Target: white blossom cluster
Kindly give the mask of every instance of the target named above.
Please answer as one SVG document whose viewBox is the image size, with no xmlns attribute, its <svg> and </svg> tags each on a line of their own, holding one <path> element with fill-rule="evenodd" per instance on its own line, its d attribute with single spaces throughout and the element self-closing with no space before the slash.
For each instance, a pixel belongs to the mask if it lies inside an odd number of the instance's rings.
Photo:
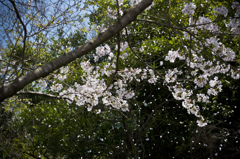
<svg viewBox="0 0 240 159">
<path fill-rule="evenodd" d="M 41 89 L 45 89 L 47 86 L 47 82 L 44 80 L 40 79 L 39 81 L 38 79 L 39 86 Z"/>
<path fill-rule="evenodd" d="M 218 55 L 220 57 L 225 61 L 233 61 L 235 57 L 235 53 L 234 52 L 231 48 L 227 48 L 223 45 L 220 45 L 222 44 L 217 41 L 219 40 L 214 37 L 210 37 L 212 38 L 206 39 L 206 46 L 210 46 L 211 45 L 213 46 L 212 51 L 214 52 L 211 52 L 215 55 Z"/>
<path fill-rule="evenodd" d="M 98 105 L 102 103 L 103 104 L 110 107 L 115 109 L 119 109 L 123 111 L 128 111 L 129 105 L 127 101 L 135 97 L 135 92 L 127 87 L 129 82 L 134 81 L 140 82 L 142 80 L 148 79 L 148 82 L 155 84 L 159 78 L 159 77 L 155 75 L 153 70 L 148 68 L 144 69 L 136 68 L 126 68 L 117 72 L 116 76 L 119 77 L 117 81 L 109 84 L 107 84 L 109 79 L 116 73 L 115 67 L 116 60 L 113 55 L 108 45 L 101 46 L 96 49 L 96 55 L 94 55 L 95 62 L 99 60 L 95 57 L 110 56 L 112 60 L 108 63 L 102 66 L 104 67 L 90 65 L 90 60 L 81 62 L 81 67 L 83 71 L 81 78 L 81 84 L 76 82 L 75 81 L 74 87 L 66 87 L 65 89 L 63 84 L 55 82 L 53 82 L 49 89 L 54 92 L 60 94 L 58 95 L 67 100 L 70 104 L 75 101 L 78 106 L 87 106 L 88 110 L 91 111 L 93 107 Z M 68 77 L 62 78 L 67 74 L 69 70 L 68 66 L 60 68 L 59 74 L 55 75 L 54 74 L 54 78 L 59 78 L 58 81 L 63 82 Z M 120 48 L 121 52 L 125 51 L 128 45 L 126 41 L 125 43 L 121 43 Z M 44 85 L 44 89 L 47 86 L 44 80 L 39 80 L 39 84 Z M 120 57 L 124 59 L 127 57 L 127 53 L 123 53 Z M 110 78 L 104 78 L 105 76 Z"/>
<path fill-rule="evenodd" d="M 232 5 L 232 9 L 236 9 L 235 16 L 237 19 L 240 15 L 240 3 L 238 2 L 233 2 Z"/>
<path fill-rule="evenodd" d="M 225 16 L 226 17 L 228 13 L 228 9 L 224 6 L 220 6 L 222 7 L 217 7 L 213 9 L 215 11 L 220 14 Z"/>
<path fill-rule="evenodd" d="M 169 62 L 174 63 L 176 58 L 179 58 L 181 60 L 185 59 L 185 57 L 180 55 L 178 51 L 174 51 L 170 50 L 168 53 L 168 54 L 165 58 L 166 61 L 171 61 Z"/>
<path fill-rule="evenodd" d="M 111 18 L 113 19 L 117 19 L 117 13 L 118 15 L 117 10 L 113 10 L 112 8 L 108 7 L 107 10 L 107 15 Z M 123 0 L 116 0 L 118 1 L 118 5 L 121 6 L 123 4 Z M 121 17 L 123 14 L 123 10 L 122 12 L 121 8 L 119 8 L 119 13 Z"/>
<path fill-rule="evenodd" d="M 196 5 L 195 4 L 190 2 L 191 3 L 186 4 L 182 10 L 183 15 L 184 14 L 186 14 L 190 15 L 195 13 Z"/>
<path fill-rule="evenodd" d="M 128 42 L 121 42 L 120 45 L 120 50 L 121 52 L 125 51 L 128 46 Z M 118 45 L 116 45 L 116 51 L 118 49 Z"/>
<path fill-rule="evenodd" d="M 231 5 L 232 9 L 239 9 L 240 5 L 240 3 L 238 2 L 232 2 L 232 7 Z"/>
<path fill-rule="evenodd" d="M 204 121 L 204 117 L 200 114 L 200 109 L 198 105 L 196 104 L 196 100 L 192 97 L 193 95 L 193 90 L 187 89 L 188 88 L 183 88 L 183 84 L 179 82 L 176 82 L 176 84 L 172 86 L 170 84 L 168 87 L 171 92 L 172 92 L 173 96 L 176 100 L 182 100 L 182 106 L 186 109 L 189 114 L 194 114 L 197 118 L 198 116 L 199 120 L 197 120 L 198 126 L 202 127 L 203 126 L 207 125 L 208 124 Z M 202 95 L 202 99 L 200 95 L 198 95 L 198 102 L 206 102 L 206 100 L 204 98 L 208 99 L 208 96 L 205 96 L 203 93 Z"/>
<path fill-rule="evenodd" d="M 104 68 L 97 67 L 93 69 L 93 66 L 89 65 L 88 61 L 82 62 L 82 67 L 85 72 L 83 75 L 82 81 L 84 84 L 75 83 L 75 87 L 72 92 L 75 96 L 71 100 L 75 101 L 77 105 L 81 106 L 87 104 L 89 112 L 95 106 L 97 106 L 101 101 L 105 105 L 117 109 L 124 111 L 128 111 L 128 104 L 127 100 L 132 99 L 135 94 L 133 90 L 126 89 L 128 82 L 130 82 L 134 79 L 139 82 L 140 78 L 142 71 L 141 69 L 135 69 L 131 68 L 129 71 L 127 68 L 125 70 L 119 71 L 118 76 L 122 77 L 108 87 L 105 80 L 100 77 L 105 75 L 109 76 L 111 75 L 116 71 L 109 65 L 105 65 Z M 63 97 L 68 98 L 68 91 L 66 92 L 62 92 Z M 98 100 L 103 99 L 100 101 Z"/>
<path fill-rule="evenodd" d="M 113 56 L 113 52 L 112 54 L 110 47 L 107 45 L 103 46 L 101 46 L 96 48 L 96 55 L 94 55 L 94 60 L 96 63 L 99 59 L 100 58 L 104 56 L 109 55 L 110 60 Z"/>
<path fill-rule="evenodd" d="M 117 19 L 117 11 L 112 9 L 113 8 L 108 7 L 107 9 L 107 13 L 109 17 L 113 19 Z M 123 14 L 123 12 L 120 8 L 119 11 L 120 16 L 124 15 Z"/>
<path fill-rule="evenodd" d="M 165 58 L 165 61 L 169 61 L 170 63 L 174 63 L 177 57 L 181 61 L 185 61 L 186 65 L 190 68 L 191 71 L 189 75 L 189 69 L 180 69 L 176 68 L 172 69 L 168 69 L 165 73 L 165 82 L 172 93 L 174 98 L 178 100 L 182 101 L 182 106 L 187 109 L 189 114 L 193 114 L 198 117 L 197 124 L 201 127 L 207 125 L 207 124 L 204 118 L 201 114 L 199 104 L 204 103 L 210 103 L 210 97 L 218 95 L 222 90 L 222 81 L 217 77 L 221 74 L 226 76 L 230 76 L 234 79 L 240 79 L 240 68 L 231 68 L 230 64 L 225 64 L 224 61 L 233 61 L 235 58 L 235 53 L 232 49 L 227 47 L 223 44 L 215 37 L 209 37 L 204 44 L 199 42 L 194 49 L 185 47 L 191 52 L 191 57 L 182 55 L 179 54 L 179 50 L 175 51 L 170 50 Z M 212 22 L 212 20 L 207 17 L 201 17 L 194 23 L 193 19 L 190 15 L 189 22 L 190 25 L 196 25 L 196 27 L 189 27 L 189 31 L 193 31 L 197 35 L 198 29 L 211 31 L 216 32 L 220 30 L 218 26 Z M 194 10 L 197 9 L 195 5 L 190 3 L 185 5 L 182 12 L 189 15 L 194 14 Z M 232 31 L 238 32 L 239 24 L 239 20 L 235 18 L 236 19 L 230 19 L 230 23 L 226 24 L 232 28 L 231 32 Z M 202 51 L 204 47 L 212 51 L 212 56 L 217 57 L 210 60 L 207 59 L 202 56 Z M 217 12 L 222 15 L 227 16 L 228 11 L 226 7 L 218 7 L 213 10 Z M 187 32 L 183 32 L 185 40 L 190 40 L 190 36 Z M 233 3 L 233 7 L 234 9 L 238 7 L 240 3 Z M 190 80 L 195 86 L 193 87 L 189 87 Z M 197 42 L 197 40 L 192 37 L 193 41 Z M 222 60 L 216 60 L 216 58 L 220 59 Z"/>
<path fill-rule="evenodd" d="M 182 73 L 182 71 L 177 69 L 177 68 L 172 69 L 174 70 L 168 69 L 169 70 L 164 73 L 166 73 L 165 76 L 165 82 L 168 83 L 172 83 L 176 81 L 177 77 L 177 75 L 181 75 Z"/>
<path fill-rule="evenodd" d="M 230 31 L 234 34 L 240 34 L 240 18 L 239 20 L 240 14 L 240 3 L 238 2 L 232 2 L 232 4 L 231 8 L 236 10 L 234 18 L 230 18 L 230 19 L 229 23 L 226 23 L 226 27 L 230 27 L 231 29 Z"/>
<path fill-rule="evenodd" d="M 63 85 L 59 83 L 58 83 L 56 84 L 55 84 L 50 87 L 51 91 L 56 92 L 58 92 L 63 89 Z"/>
<path fill-rule="evenodd" d="M 197 101 L 200 102 L 205 103 L 209 103 L 209 96 L 206 95 L 202 93 L 198 93 L 200 94 L 197 94 Z"/>
<path fill-rule="evenodd" d="M 210 18 L 206 17 L 204 17 L 200 16 L 196 23 L 198 29 L 202 29 L 211 31 L 215 32 L 219 31 L 219 30 L 218 26 L 213 24 Z"/>
<path fill-rule="evenodd" d="M 230 27 L 231 29 L 231 31 L 230 29 L 231 33 L 236 34 L 240 34 L 240 19 L 238 18 L 234 18 L 229 20 L 231 21 L 227 24 L 226 23 L 226 27 Z"/>
<path fill-rule="evenodd" d="M 187 110 L 189 114 L 193 114 L 201 120 L 199 120 L 197 121 L 199 126 L 204 126 L 207 124 L 204 122 L 204 117 L 200 115 L 200 110 L 198 105 L 196 105 L 195 99 L 192 97 L 193 93 L 193 92 L 191 89 L 183 88 L 184 87 L 184 83 L 178 82 L 177 80 L 178 75 L 182 75 L 182 71 L 177 69 L 178 68 L 175 68 L 172 70 L 169 69 L 165 76 L 165 81 L 168 85 L 169 90 L 172 92 L 173 96 L 176 100 L 182 100 L 182 106 L 187 109 Z M 200 87 L 202 87 L 206 85 L 208 80 L 207 77 L 208 76 L 202 75 L 203 76 L 198 79 L 195 79 L 194 82 L 196 84 Z M 207 96 L 203 96 L 207 99 L 209 97 Z M 198 100 L 198 102 L 202 101 L 203 100 Z M 180 59 L 182 60 L 186 59 L 184 58 Z M 194 58 L 197 60 L 200 60 L 196 58 Z M 174 56 L 173 58 L 175 58 Z M 174 84 L 175 82 L 175 86 Z M 171 85 L 172 84 L 174 85 Z"/>
<path fill-rule="evenodd" d="M 184 38 L 185 39 L 190 40 L 190 35 L 186 32 L 185 31 L 183 32 Z"/>
<path fill-rule="evenodd" d="M 200 110 L 198 104 L 196 103 L 209 103 L 209 96 L 214 96 L 218 95 L 218 93 L 222 91 L 222 84 L 221 80 L 219 80 L 217 76 L 213 77 L 215 75 L 220 73 L 225 74 L 230 71 L 230 72 L 234 72 L 236 78 L 235 79 L 239 78 L 239 70 L 238 73 L 232 69 L 231 69 L 230 65 L 222 64 L 218 63 L 217 61 L 214 65 L 212 61 L 210 61 L 202 62 L 206 60 L 202 57 L 199 57 L 195 54 L 194 58 L 190 61 L 187 57 L 186 59 L 187 65 L 192 68 L 192 72 L 191 73 L 192 77 L 190 77 L 194 79 L 193 81 L 196 86 L 195 88 L 208 88 L 206 92 L 205 93 L 207 94 L 201 93 L 196 93 L 196 91 L 195 90 L 196 97 L 194 96 L 193 91 L 192 89 L 188 87 L 184 88 L 185 84 L 187 86 L 184 82 L 184 81 L 179 82 L 178 80 L 178 76 L 183 74 L 181 71 L 176 68 L 172 70 L 168 70 L 165 75 L 165 81 L 168 85 L 169 89 L 172 93 L 174 98 L 177 100 L 182 100 L 182 106 L 187 109 L 187 110 L 189 114 L 193 114 L 200 119 L 197 122 L 199 127 L 200 126 L 204 126 L 208 123 L 204 122 L 204 117 L 200 114 Z M 200 74 L 199 73 L 199 72 L 204 72 Z"/>
<path fill-rule="evenodd" d="M 97 30 L 101 33 L 105 32 L 107 29 L 104 25 L 100 25 L 102 26 L 97 26 Z"/>
<path fill-rule="evenodd" d="M 240 4 L 237 2 L 233 2 L 232 5 L 232 9 L 235 9 L 235 15 L 234 17 L 229 19 L 229 23 L 225 23 L 226 27 L 232 28 L 230 29 L 231 33 L 236 34 L 240 34 L 240 22 L 239 18 L 240 14 Z M 196 23 L 198 29 L 208 30 L 214 32 L 219 32 L 219 27 L 213 23 L 211 19 L 207 17 L 200 16 Z M 221 6 L 219 7 L 215 7 L 213 10 L 222 15 L 227 16 L 229 11 L 228 10 L 225 6 Z M 188 8 L 186 9 L 187 10 L 183 9 L 183 13 L 185 14 L 189 14 L 193 12 L 194 14 L 194 8 L 189 7 L 188 3 L 184 8 Z M 190 15 L 189 21 L 189 25 L 193 25 L 194 23 L 193 19 Z M 186 36 L 183 36 L 187 39 L 188 37 L 186 33 L 183 34 Z"/>
</svg>

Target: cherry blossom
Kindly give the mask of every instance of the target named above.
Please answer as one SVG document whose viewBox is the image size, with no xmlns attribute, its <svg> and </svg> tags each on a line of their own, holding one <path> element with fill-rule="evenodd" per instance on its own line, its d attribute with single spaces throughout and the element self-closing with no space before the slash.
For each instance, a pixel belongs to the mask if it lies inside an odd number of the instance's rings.
<svg viewBox="0 0 240 159">
<path fill-rule="evenodd" d="M 213 87 L 217 85 L 215 84 L 221 84 L 221 81 L 218 80 L 218 77 L 215 77 L 214 80 L 210 80 L 209 83 L 210 86 Z"/>
<path fill-rule="evenodd" d="M 240 5 L 240 3 L 238 2 L 232 2 L 232 7 L 231 5 L 232 9 L 238 8 Z"/>
<path fill-rule="evenodd" d="M 183 9 L 182 12 L 183 14 L 187 14 L 190 15 L 195 13 L 196 5 L 195 4 L 190 2 L 191 3 L 186 4 Z"/>
<path fill-rule="evenodd" d="M 228 11 L 228 9 L 224 6 L 220 6 L 222 7 L 217 7 L 213 9 L 215 11 L 222 15 L 224 15 L 226 18 Z"/>
<path fill-rule="evenodd" d="M 202 93 L 198 94 L 197 95 L 197 100 L 198 102 L 209 103 L 209 96 L 206 95 Z"/>
<path fill-rule="evenodd" d="M 231 18 L 229 23 L 226 23 L 226 27 L 230 27 L 232 29 L 230 31 L 234 34 L 240 34 L 240 29 L 239 28 L 240 24 L 240 20 L 238 19 L 233 18 L 232 20 Z M 239 9 L 240 11 L 240 6 Z"/>
<path fill-rule="evenodd" d="M 55 92 L 59 92 L 61 89 L 62 91 L 63 85 L 58 83 L 56 84 L 55 84 L 50 87 L 51 91 Z"/>
<path fill-rule="evenodd" d="M 208 123 L 204 122 L 204 118 L 200 119 L 202 120 L 197 120 L 197 124 L 199 127 L 203 127 L 207 125 L 207 124 Z"/>
<path fill-rule="evenodd" d="M 175 68 L 172 70 L 169 69 L 166 73 L 165 78 L 166 83 L 168 83 L 175 82 L 177 78 L 177 74 L 181 74 L 182 72 L 177 70 L 177 68 Z"/>
<path fill-rule="evenodd" d="M 185 57 L 180 55 L 178 52 L 179 51 L 174 51 L 170 50 L 168 53 L 168 54 L 165 58 L 166 61 L 171 61 L 169 62 L 174 63 L 176 58 L 182 59 L 181 60 L 185 58 Z"/>
<path fill-rule="evenodd" d="M 38 79 L 38 82 L 40 86 L 41 89 L 45 89 L 47 86 L 47 82 L 44 80 L 40 79 L 39 81 Z"/>
<path fill-rule="evenodd" d="M 215 29 L 213 28 L 216 28 L 212 23 L 211 19 L 207 18 L 209 17 L 204 17 L 200 16 L 197 22 L 196 21 L 197 28 L 202 29 L 210 30 L 210 31 Z"/>
<path fill-rule="evenodd" d="M 109 17 L 113 19 L 117 19 L 117 11 L 112 9 L 113 8 L 108 7 L 107 9 L 107 13 Z M 120 16 L 124 15 L 123 14 L 123 12 L 120 8 L 119 11 Z"/>
<path fill-rule="evenodd" d="M 199 87 L 204 87 L 207 83 L 208 79 L 208 75 L 204 74 L 206 75 L 201 75 L 196 78 L 195 77 L 194 83 Z"/>
<path fill-rule="evenodd" d="M 67 74 L 69 70 L 69 67 L 67 66 L 63 67 L 60 68 L 60 73 L 63 74 Z"/>
</svg>

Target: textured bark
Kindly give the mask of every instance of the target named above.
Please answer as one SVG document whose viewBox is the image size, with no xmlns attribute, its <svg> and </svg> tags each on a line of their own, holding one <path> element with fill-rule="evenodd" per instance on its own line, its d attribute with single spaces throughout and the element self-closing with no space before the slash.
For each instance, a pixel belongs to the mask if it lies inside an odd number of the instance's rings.
<svg viewBox="0 0 240 159">
<path fill-rule="evenodd" d="M 36 80 L 42 77 L 46 77 L 47 76 L 54 71 L 60 68 L 61 67 L 66 65 L 80 57 L 88 53 L 93 50 L 101 44 L 106 41 L 112 37 L 124 28 L 133 21 L 135 20 L 138 15 L 142 12 L 149 6 L 150 6 L 153 0 L 142 0 L 142 2 L 141 2 L 129 11 L 117 22 L 112 26 L 109 27 L 104 33 L 100 33 L 98 36 L 74 50 L 38 68 L 16 79 L 15 81 L 8 85 L 0 88 L 0 103 L 5 99 L 10 97 L 16 94 L 16 93 L 27 85 Z"/>
</svg>

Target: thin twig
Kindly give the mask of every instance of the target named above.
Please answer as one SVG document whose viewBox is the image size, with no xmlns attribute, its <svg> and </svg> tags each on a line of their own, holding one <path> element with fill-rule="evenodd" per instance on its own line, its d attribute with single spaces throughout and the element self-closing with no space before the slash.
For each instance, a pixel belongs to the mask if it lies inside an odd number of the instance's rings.
<svg viewBox="0 0 240 159">
<path fill-rule="evenodd" d="M 25 25 L 22 20 L 18 10 L 13 0 L 9 0 L 12 4 L 13 6 L 18 19 L 19 19 L 19 20 L 23 27 L 24 33 L 23 39 L 23 43 L 22 58 L 22 75 L 24 72 L 24 57 L 26 44 L 27 32 L 26 26 Z"/>
<path fill-rule="evenodd" d="M 17 95 L 30 95 L 28 94 L 34 95 L 45 96 L 46 97 L 60 99 L 73 101 L 70 99 L 65 97 L 49 94 L 43 93 L 31 91 L 20 91 L 22 92 L 18 92 Z"/>
</svg>

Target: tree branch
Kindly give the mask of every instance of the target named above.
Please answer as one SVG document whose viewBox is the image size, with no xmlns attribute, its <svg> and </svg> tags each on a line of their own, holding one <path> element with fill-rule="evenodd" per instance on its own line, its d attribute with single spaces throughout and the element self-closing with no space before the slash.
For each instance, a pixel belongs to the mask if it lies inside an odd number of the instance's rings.
<svg viewBox="0 0 240 159">
<path fill-rule="evenodd" d="M 23 27 L 24 32 L 23 39 L 23 43 L 22 58 L 22 75 L 24 71 L 24 57 L 26 44 L 27 32 L 26 26 L 25 25 L 22 20 L 18 10 L 13 0 L 9 0 L 12 4 L 14 8 L 15 14 L 16 12 L 17 17 L 22 25 Z"/>
<path fill-rule="evenodd" d="M 40 67 L 16 79 L 15 81 L 8 85 L 0 88 L 0 102 L 1 102 L 5 99 L 10 97 L 16 94 L 16 93 L 27 85 L 36 80 L 42 77 L 46 77 L 47 76 L 54 71 L 65 65 L 66 65 L 80 57 L 88 53 L 93 50 L 101 44 L 106 41 L 112 37 L 136 19 L 137 16 L 142 12 L 149 6 L 150 6 L 153 0 L 142 0 L 139 4 L 134 7 L 129 11 L 118 21 L 112 26 L 109 27 L 104 33 L 100 33 L 99 35 L 83 45 L 78 47 L 74 50 Z"/>
<path fill-rule="evenodd" d="M 64 97 L 55 95 L 42 93 L 38 92 L 30 91 L 22 91 L 15 93 L 18 95 L 31 95 L 29 94 L 34 95 L 38 95 L 47 97 L 51 98 L 60 99 L 73 101 L 71 99 Z"/>
<path fill-rule="evenodd" d="M 167 23 L 163 23 L 150 20 L 138 19 L 135 20 L 140 22 L 147 23 L 151 23 L 161 26 L 166 26 L 167 27 L 176 29 L 181 30 L 187 32 L 189 32 L 187 29 L 175 26 L 170 25 Z"/>
</svg>

